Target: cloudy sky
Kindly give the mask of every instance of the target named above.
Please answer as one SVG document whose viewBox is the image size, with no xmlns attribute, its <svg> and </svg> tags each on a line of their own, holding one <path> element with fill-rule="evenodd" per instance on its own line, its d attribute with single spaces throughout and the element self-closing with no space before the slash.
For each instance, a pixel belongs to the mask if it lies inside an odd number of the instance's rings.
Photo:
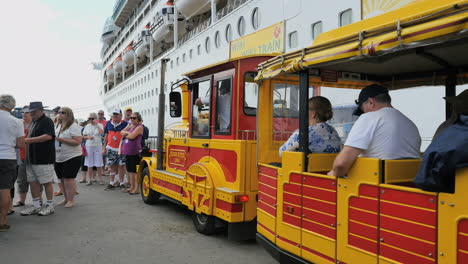
<svg viewBox="0 0 468 264">
<path fill-rule="evenodd" d="M 8 93 L 15 97 L 19 106 L 27 104 L 31 101 L 41 101 L 52 108 L 56 106 L 68 106 L 75 110 L 78 117 L 85 117 L 89 112 L 97 110 L 102 107 L 101 99 L 98 92 L 99 84 L 99 71 L 93 70 L 91 63 L 100 61 L 100 35 L 106 18 L 111 15 L 115 0 L 22 0 L 20 1 L 3 1 L 0 10 L 0 32 L 1 36 L 0 47 L 1 52 L 0 59 L 0 94 Z"/>
</svg>

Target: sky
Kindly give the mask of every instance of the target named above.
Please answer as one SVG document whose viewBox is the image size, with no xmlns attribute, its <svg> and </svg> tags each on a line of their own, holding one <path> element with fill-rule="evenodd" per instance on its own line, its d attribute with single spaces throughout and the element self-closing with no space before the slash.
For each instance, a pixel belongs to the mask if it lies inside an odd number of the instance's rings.
<svg viewBox="0 0 468 264">
<path fill-rule="evenodd" d="M 18 106 L 26 105 L 33 101 L 41 101 L 50 108 L 58 106 L 67 106 L 73 109 L 76 117 L 84 118 L 91 112 L 96 112 L 103 107 L 99 91 L 99 71 L 93 69 L 91 62 L 100 62 L 100 52 L 102 44 L 100 38 L 105 20 L 112 14 L 113 7 L 115 0 L 23 0 L 19 1 L 3 1 L 0 10 L 0 32 L 1 36 L 0 49 L 2 51 L 0 67 L 0 94 L 10 94 L 14 96 Z"/>
</svg>

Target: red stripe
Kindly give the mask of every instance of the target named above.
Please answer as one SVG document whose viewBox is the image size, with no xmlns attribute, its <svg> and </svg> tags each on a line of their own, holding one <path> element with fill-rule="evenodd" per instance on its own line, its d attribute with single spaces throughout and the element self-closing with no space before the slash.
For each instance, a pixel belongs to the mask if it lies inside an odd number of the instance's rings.
<svg viewBox="0 0 468 264">
<path fill-rule="evenodd" d="M 324 259 L 332 263 L 336 263 L 335 259 L 334 259 L 330 257 L 313 250 L 307 247 L 303 246 L 302 245 L 302 249 L 308 252 Z M 342 263 L 341 261 L 340 263 Z"/>
<path fill-rule="evenodd" d="M 204 206 L 208 206 L 209 208 L 210 203 L 210 199 L 206 199 L 208 200 L 205 200 L 203 204 Z"/>
<path fill-rule="evenodd" d="M 309 231 L 328 237 L 332 239 L 336 239 L 336 232 L 335 228 L 330 226 L 331 227 L 321 225 L 307 220 L 303 220 L 302 223 L 302 228 Z"/>
<path fill-rule="evenodd" d="M 361 196 L 365 196 L 378 199 L 378 188 L 379 187 L 370 185 L 364 184 L 359 186 L 359 195 Z"/>
<path fill-rule="evenodd" d="M 290 175 L 290 180 L 288 180 L 292 183 L 302 184 L 303 176 L 303 175 L 298 174 L 294 173 Z"/>
<path fill-rule="evenodd" d="M 172 183 L 164 181 L 160 179 L 154 178 L 152 178 L 152 183 L 164 188 L 177 193 L 182 193 L 182 187 Z"/>
<path fill-rule="evenodd" d="M 284 193 L 283 196 L 283 201 L 288 203 L 293 204 L 300 206 L 301 206 L 301 198 L 300 194 L 298 195 L 291 194 L 287 193 Z"/>
<path fill-rule="evenodd" d="M 348 244 L 357 248 L 359 248 L 368 252 L 375 254 L 377 254 L 378 248 L 377 242 L 370 241 L 353 235 L 351 234 L 349 234 L 348 239 Z"/>
<path fill-rule="evenodd" d="M 259 184 L 259 191 L 261 191 L 271 196 L 276 197 L 277 195 L 277 190 L 274 188 L 273 188 L 270 186 L 260 183 Z"/>
<path fill-rule="evenodd" d="M 408 236 L 417 238 L 425 240 L 432 242 L 436 242 L 436 228 L 432 228 L 400 220 L 391 218 L 381 215 L 380 218 L 380 228 L 403 234 Z"/>
<path fill-rule="evenodd" d="M 292 241 L 282 237 L 278 236 L 277 238 L 282 241 L 286 243 L 294 246 L 297 247 L 298 243 Z"/>
<path fill-rule="evenodd" d="M 457 256 L 457 264 L 463 264 L 468 263 L 468 254 L 463 252 L 458 251 Z"/>
<path fill-rule="evenodd" d="M 349 233 L 350 233 L 363 237 L 367 238 L 371 240 L 376 241 L 378 240 L 378 231 L 377 227 L 373 227 L 354 222 L 349 222 Z"/>
<path fill-rule="evenodd" d="M 336 204 L 332 204 L 307 198 L 308 197 L 303 197 L 302 202 L 303 200 L 303 207 L 318 211 L 322 211 L 322 212 L 334 215 L 336 215 Z"/>
<path fill-rule="evenodd" d="M 437 196 L 415 193 L 405 191 L 381 188 L 381 194 L 380 199 L 383 201 L 389 201 L 409 205 L 416 206 L 428 209 L 432 209 L 435 210 L 437 206 Z"/>
<path fill-rule="evenodd" d="M 312 221 L 318 222 L 324 224 L 328 226 L 335 225 L 336 221 L 336 217 L 321 213 L 321 212 L 312 211 L 305 208 L 303 208 L 303 214 L 305 219 L 314 220 Z"/>
<path fill-rule="evenodd" d="M 242 212 L 243 208 L 243 205 L 241 204 L 232 204 L 222 200 L 218 199 L 216 199 L 216 208 L 229 212 L 234 213 Z"/>
<path fill-rule="evenodd" d="M 408 220 L 415 222 L 422 223 L 428 225 L 435 226 L 437 222 L 437 215 L 435 211 L 428 211 L 396 204 L 391 204 L 381 200 L 380 206 L 380 210 L 381 214 L 389 215 Z"/>
<path fill-rule="evenodd" d="M 275 169 L 270 168 L 262 166 L 259 166 L 259 173 L 261 173 L 271 176 L 275 178 L 277 178 L 277 170 Z"/>
<path fill-rule="evenodd" d="M 458 231 L 460 232 L 467 233 L 468 235 L 468 219 L 463 219 L 458 222 Z"/>
<path fill-rule="evenodd" d="M 409 251 L 422 256 L 428 256 L 430 252 L 434 257 L 436 254 L 436 248 L 435 244 L 433 244 L 410 238 L 387 232 L 384 230 L 380 230 L 380 238 L 384 240 L 382 241 L 386 244 Z"/>
<path fill-rule="evenodd" d="M 258 208 L 262 210 L 273 217 L 276 217 L 276 208 L 274 208 L 268 205 L 262 201 L 258 201 Z"/>
<path fill-rule="evenodd" d="M 257 222 L 257 225 L 261 227 L 271 234 L 274 235 L 275 235 L 275 234 L 272 230 L 268 228 L 264 225 L 259 222 Z"/>
<path fill-rule="evenodd" d="M 302 186 L 297 184 L 284 184 L 283 190 L 286 192 L 295 193 L 293 194 L 301 195 L 302 191 Z"/>
<path fill-rule="evenodd" d="M 264 174 L 259 174 L 259 182 L 263 184 L 269 185 L 271 187 L 276 188 L 277 186 L 277 180 L 268 176 L 262 175 Z"/>
<path fill-rule="evenodd" d="M 268 204 L 271 205 L 272 205 L 276 204 L 277 200 L 276 199 L 271 197 L 267 195 L 262 192 L 259 191 L 258 194 L 259 201 L 263 201 Z"/>
<path fill-rule="evenodd" d="M 381 244 L 380 247 L 380 255 L 387 258 L 403 263 L 408 263 L 427 264 L 431 264 L 436 262 L 435 259 L 431 260 L 414 255 L 385 245 L 386 244 Z M 435 255 L 434 254 L 432 258 L 434 258 Z M 427 253 L 425 256 L 428 257 Z"/>
<path fill-rule="evenodd" d="M 336 192 L 334 191 L 329 191 L 315 188 L 311 187 L 308 187 L 304 185 L 303 188 L 303 195 L 306 196 L 322 200 L 330 202 L 336 203 Z"/>
<path fill-rule="evenodd" d="M 327 189 L 331 190 L 336 191 L 336 180 L 322 178 L 311 176 L 304 176 L 305 180 L 304 178 L 303 184 L 305 185 Z"/>
<path fill-rule="evenodd" d="M 364 197 L 351 197 L 349 200 L 349 206 L 377 213 L 379 205 L 378 200 L 371 199 Z"/>
<path fill-rule="evenodd" d="M 294 226 L 300 228 L 301 226 L 301 218 L 296 217 L 283 213 L 283 222 Z"/>
<path fill-rule="evenodd" d="M 361 211 L 351 208 L 349 208 L 349 220 L 353 220 L 359 222 L 360 222 L 373 226 L 377 226 L 378 224 L 378 216 L 377 214 Z"/>
<path fill-rule="evenodd" d="M 284 203 L 283 206 L 283 212 L 284 212 L 295 215 L 296 216 L 301 217 L 302 215 L 302 210 L 300 206 Z"/>
</svg>

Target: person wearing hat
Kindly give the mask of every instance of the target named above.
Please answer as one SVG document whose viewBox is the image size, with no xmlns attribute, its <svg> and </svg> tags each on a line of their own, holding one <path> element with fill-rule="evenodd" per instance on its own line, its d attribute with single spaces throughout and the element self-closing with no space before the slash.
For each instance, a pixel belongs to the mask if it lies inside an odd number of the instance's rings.
<svg viewBox="0 0 468 264">
<path fill-rule="evenodd" d="M 124 189 L 124 185 L 125 167 L 125 156 L 119 153 L 120 146 L 122 138 L 121 131 L 127 127 L 128 123 L 122 119 L 122 114 L 120 109 L 116 109 L 112 112 L 113 114 L 112 119 L 107 124 L 104 130 L 104 137 L 103 154 L 107 152 L 107 165 L 109 165 L 110 173 L 109 177 L 110 181 L 105 190 L 111 190 L 117 182 L 115 178 L 116 174 L 120 175 L 119 176 L 120 187 Z"/>
<path fill-rule="evenodd" d="M 33 201 L 33 206 L 21 211 L 21 215 L 33 215 L 31 214 L 47 215 L 54 213 L 53 196 L 53 187 L 52 183 L 55 175 L 54 167 L 55 159 L 55 130 L 53 121 L 45 115 L 42 102 L 31 102 L 27 110 L 30 114 L 33 121 L 28 132 L 28 137 L 24 140 L 27 145 L 26 158 L 26 165 L 27 179 L 30 184 Z M 45 205 L 41 207 L 40 198 L 41 192 L 40 190 L 42 184 L 45 191 L 47 200 Z"/>
<path fill-rule="evenodd" d="M 452 108 L 452 116 L 439 127 L 433 140 L 424 153 L 422 162 L 419 170 L 414 180 L 417 187 L 427 191 L 453 193 L 455 190 L 455 172 L 457 168 L 468 167 L 468 89 L 456 96 L 445 98 Z"/>
<path fill-rule="evenodd" d="M 415 124 L 398 110 L 392 107 L 391 102 L 391 98 L 387 89 L 379 84 L 371 84 L 362 89 L 356 102 L 357 107 L 353 114 L 359 116 L 358 120 L 354 124 L 343 148 L 335 160 L 332 169 L 327 175 L 342 177 L 346 175 L 357 157 L 362 157 L 375 158 L 384 160 L 420 158 L 421 137 Z"/>
<path fill-rule="evenodd" d="M 124 121 L 129 122 L 130 122 L 130 118 L 133 112 L 132 108 L 128 106 L 128 108 L 127 106 L 124 110 Z"/>
<path fill-rule="evenodd" d="M 16 103 L 15 99 L 10 95 L 0 95 L 0 123 L 2 124 L 0 127 L 0 232 L 8 230 L 10 227 L 7 223 L 7 215 L 11 205 L 11 197 L 10 190 L 13 188 L 16 177 L 17 159 L 16 149 L 24 148 L 24 126 L 20 120 L 10 114 Z"/>
</svg>

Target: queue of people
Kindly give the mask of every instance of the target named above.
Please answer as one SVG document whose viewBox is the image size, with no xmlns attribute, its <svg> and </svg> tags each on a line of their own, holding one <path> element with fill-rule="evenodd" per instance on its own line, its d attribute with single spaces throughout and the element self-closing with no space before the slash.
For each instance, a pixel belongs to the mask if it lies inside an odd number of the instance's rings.
<svg viewBox="0 0 468 264">
<path fill-rule="evenodd" d="M 105 120 L 104 111 L 100 110 L 96 113 L 90 113 L 86 122 L 80 126 L 77 121 L 71 108 L 67 107 L 58 107 L 53 111 L 56 115 L 54 121 L 44 113 L 45 106 L 40 102 L 33 102 L 22 108 L 22 119 L 18 119 L 10 114 L 16 105 L 15 99 L 10 95 L 0 95 L 0 122 L 5 125 L 0 127 L 0 232 L 8 230 L 7 216 L 15 212 L 15 207 L 25 207 L 20 212 L 21 216 L 37 215 L 46 216 L 55 212 L 55 205 L 62 205 L 66 208 L 71 208 L 75 206 L 75 197 L 78 193 L 76 179 L 79 171 L 85 169 L 86 174 L 82 178 L 89 187 L 95 181 L 93 172 L 97 172 L 98 184 L 105 185 L 102 176 L 105 165 L 109 165 L 110 175 L 110 181 L 106 191 L 120 186 L 125 193 L 139 194 L 139 185 L 137 181 L 136 168 L 140 161 L 140 153 L 145 130 L 141 115 L 131 109 L 125 109 L 129 122 L 122 120 L 122 114 L 120 110 L 114 110 L 110 121 Z M 63 195 L 63 200 L 54 205 L 53 195 L 58 196 Z M 19 198 L 14 203 L 15 182 L 17 182 Z M 32 200 L 32 204 L 26 207 L 27 195 L 30 190 Z M 59 191 L 54 193 L 53 183 L 58 183 Z M 118 180 L 114 178 L 118 172 Z M 126 180 L 126 173 L 129 185 Z"/>
</svg>

